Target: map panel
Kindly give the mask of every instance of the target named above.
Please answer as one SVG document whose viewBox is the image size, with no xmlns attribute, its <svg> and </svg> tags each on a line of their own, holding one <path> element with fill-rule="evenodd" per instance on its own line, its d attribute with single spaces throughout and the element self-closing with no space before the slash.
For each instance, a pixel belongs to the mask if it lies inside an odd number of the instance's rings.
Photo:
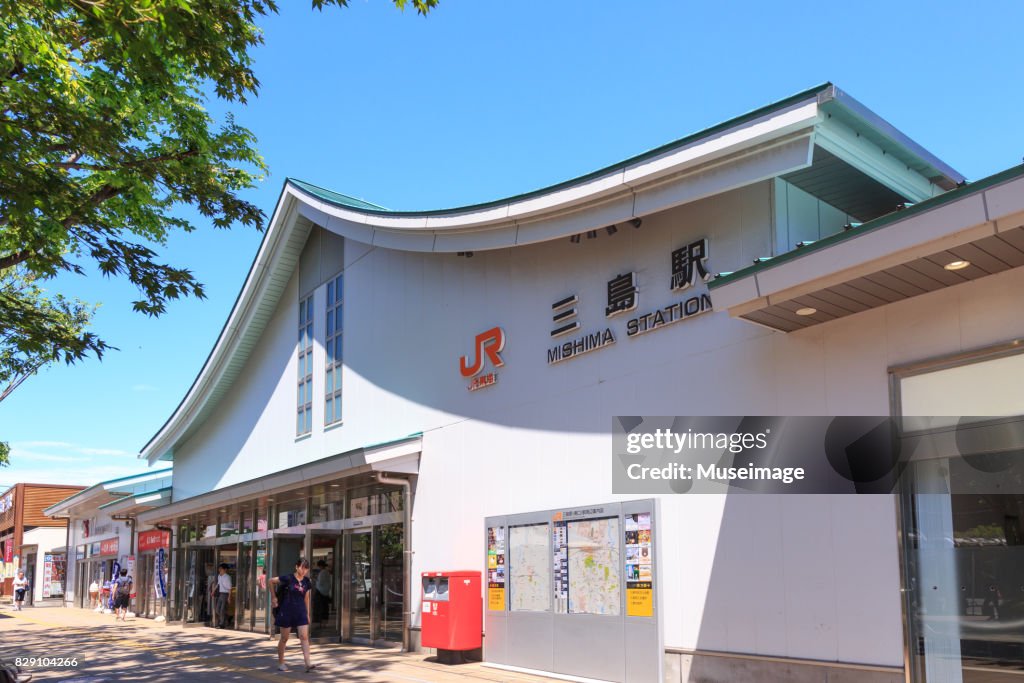
<svg viewBox="0 0 1024 683">
<path fill-rule="evenodd" d="M 619 615 L 621 590 L 619 543 L 619 518 L 601 519 L 572 522 L 568 523 L 568 542 L 569 612 L 606 615 Z"/>
<path fill-rule="evenodd" d="M 511 592 L 510 609 L 514 611 L 549 611 L 551 598 L 550 569 L 551 558 L 549 528 L 545 523 L 536 525 L 509 527 L 509 580 Z"/>
</svg>

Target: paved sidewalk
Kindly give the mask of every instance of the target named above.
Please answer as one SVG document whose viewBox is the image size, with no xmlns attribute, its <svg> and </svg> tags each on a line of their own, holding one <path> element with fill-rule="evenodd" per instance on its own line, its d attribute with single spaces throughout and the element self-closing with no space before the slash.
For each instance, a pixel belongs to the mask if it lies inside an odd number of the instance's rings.
<svg viewBox="0 0 1024 683">
<path fill-rule="evenodd" d="M 169 683 L 184 680 L 230 682 L 312 680 L 369 683 L 550 683 L 553 679 L 497 670 L 474 663 L 455 666 L 442 665 L 426 655 L 344 645 L 312 645 L 312 660 L 319 665 L 313 673 L 305 674 L 298 640 L 290 639 L 286 659 L 293 671 L 284 674 L 276 670 L 276 641 L 264 635 L 162 624 L 146 619 L 129 619 L 126 623 L 115 622 L 113 616 L 72 608 L 14 611 L 7 604 L 0 607 L 0 658 L 8 662 L 21 657 L 75 659 L 76 666 L 21 666 L 24 672 L 33 674 L 33 681 L 63 681 L 67 683 L 96 683 L 122 681 Z"/>
</svg>

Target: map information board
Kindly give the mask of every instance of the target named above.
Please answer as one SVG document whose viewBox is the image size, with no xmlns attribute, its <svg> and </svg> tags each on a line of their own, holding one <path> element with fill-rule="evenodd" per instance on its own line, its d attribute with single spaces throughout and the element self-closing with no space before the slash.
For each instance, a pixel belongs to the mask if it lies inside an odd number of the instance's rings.
<svg viewBox="0 0 1024 683">
<path fill-rule="evenodd" d="M 620 573 L 619 534 L 619 518 L 600 519 L 568 522 L 568 590 L 569 612 L 581 614 L 620 615 L 622 585 Z"/>
<path fill-rule="evenodd" d="M 548 611 L 551 603 L 550 562 L 550 541 L 548 524 L 509 527 L 509 561 L 510 607 L 511 611 Z"/>
</svg>

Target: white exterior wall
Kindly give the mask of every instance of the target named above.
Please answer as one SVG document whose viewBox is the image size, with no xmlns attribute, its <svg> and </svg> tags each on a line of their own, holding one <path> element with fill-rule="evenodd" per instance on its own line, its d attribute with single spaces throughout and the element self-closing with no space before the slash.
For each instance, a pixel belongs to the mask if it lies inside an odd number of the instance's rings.
<svg viewBox="0 0 1024 683">
<path fill-rule="evenodd" d="M 617 235 L 477 253 L 473 258 L 402 252 L 345 242 L 345 423 L 323 430 L 323 351 L 315 350 L 313 434 L 295 439 L 297 287 L 294 280 L 244 372 L 203 428 L 175 452 L 175 501 L 347 450 L 423 432 L 423 448 L 414 514 L 414 576 L 425 570 L 483 567 L 483 517 L 611 501 L 609 420 L 615 415 L 882 415 L 890 413 L 887 367 L 1002 341 L 1024 333 L 1015 298 L 1024 284 L 1024 269 L 1013 270 L 786 335 L 714 312 L 629 340 L 623 314 L 611 321 L 617 344 L 549 367 L 546 362 L 553 301 L 579 293 L 581 333 L 605 328 L 605 283 L 617 273 L 638 272 L 640 314 L 680 300 L 668 290 L 670 252 L 697 238 L 709 237 L 711 272 L 736 270 L 773 251 L 770 181 L 645 218 L 641 230 L 621 225 Z M 666 646 L 900 666 L 903 661 L 895 506 L 892 496 L 693 496 L 663 497 L 658 546 Z M 458 371 L 458 356 L 473 353 L 473 336 L 499 324 L 508 334 L 498 385 L 470 393 Z M 317 289 L 315 338 L 323 340 L 324 291 Z"/>
<path fill-rule="evenodd" d="M 53 549 L 64 546 L 66 539 L 66 529 L 57 527 L 37 527 L 23 533 L 22 547 L 36 545 L 36 564 L 34 576 L 28 577 L 31 582 L 31 588 L 34 601 L 43 600 L 44 561 L 45 555 Z"/>
<path fill-rule="evenodd" d="M 125 520 L 112 520 L 109 515 L 97 510 L 87 517 L 72 516 L 69 522 L 71 532 L 69 537 L 68 556 L 67 587 L 65 593 L 65 603 L 71 605 L 75 601 L 77 585 L 77 559 L 76 550 L 78 545 L 90 545 L 95 542 L 118 538 L 118 555 L 102 559 L 117 559 L 122 568 L 127 568 L 126 561 L 131 546 L 132 531 Z M 89 537 L 84 536 L 83 522 L 84 518 L 91 520 Z"/>
</svg>

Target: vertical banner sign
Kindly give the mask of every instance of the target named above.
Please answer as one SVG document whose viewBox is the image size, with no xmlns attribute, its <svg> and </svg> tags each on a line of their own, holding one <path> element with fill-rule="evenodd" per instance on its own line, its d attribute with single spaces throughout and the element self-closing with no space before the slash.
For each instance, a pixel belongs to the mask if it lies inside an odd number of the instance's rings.
<svg viewBox="0 0 1024 683">
<path fill-rule="evenodd" d="M 114 604 L 116 593 L 116 585 L 114 581 L 119 577 L 120 571 L 120 565 L 118 561 L 114 559 L 112 567 L 112 573 L 110 582 L 110 586 L 108 604 L 108 608 L 112 611 L 114 608 Z"/>
<path fill-rule="evenodd" d="M 553 523 L 553 541 L 552 546 L 554 577 L 553 585 L 555 613 L 562 614 L 568 613 L 569 577 L 568 568 L 568 522 L 556 519 L 562 515 L 559 513 Z"/>
<path fill-rule="evenodd" d="M 488 610 L 495 611 L 504 611 L 506 603 L 505 592 L 506 572 L 505 527 L 489 527 L 487 532 L 488 540 L 487 563 L 488 579 Z"/>
<path fill-rule="evenodd" d="M 626 589 L 627 616 L 642 617 L 653 617 L 653 588 L 651 518 L 650 513 L 634 513 L 625 515 Z"/>
<path fill-rule="evenodd" d="M 42 598 L 48 598 L 51 596 L 51 584 L 53 576 L 53 556 L 50 554 L 44 554 L 44 570 L 42 592 Z"/>
<path fill-rule="evenodd" d="M 157 591 L 157 597 L 163 599 L 167 598 L 166 586 L 164 574 L 165 560 L 165 549 L 162 547 L 157 550 L 156 559 L 156 571 L 157 579 L 155 583 Z"/>
<path fill-rule="evenodd" d="M 7 564 L 13 562 L 13 538 L 5 542 L 4 555 L 4 560 Z"/>
</svg>

